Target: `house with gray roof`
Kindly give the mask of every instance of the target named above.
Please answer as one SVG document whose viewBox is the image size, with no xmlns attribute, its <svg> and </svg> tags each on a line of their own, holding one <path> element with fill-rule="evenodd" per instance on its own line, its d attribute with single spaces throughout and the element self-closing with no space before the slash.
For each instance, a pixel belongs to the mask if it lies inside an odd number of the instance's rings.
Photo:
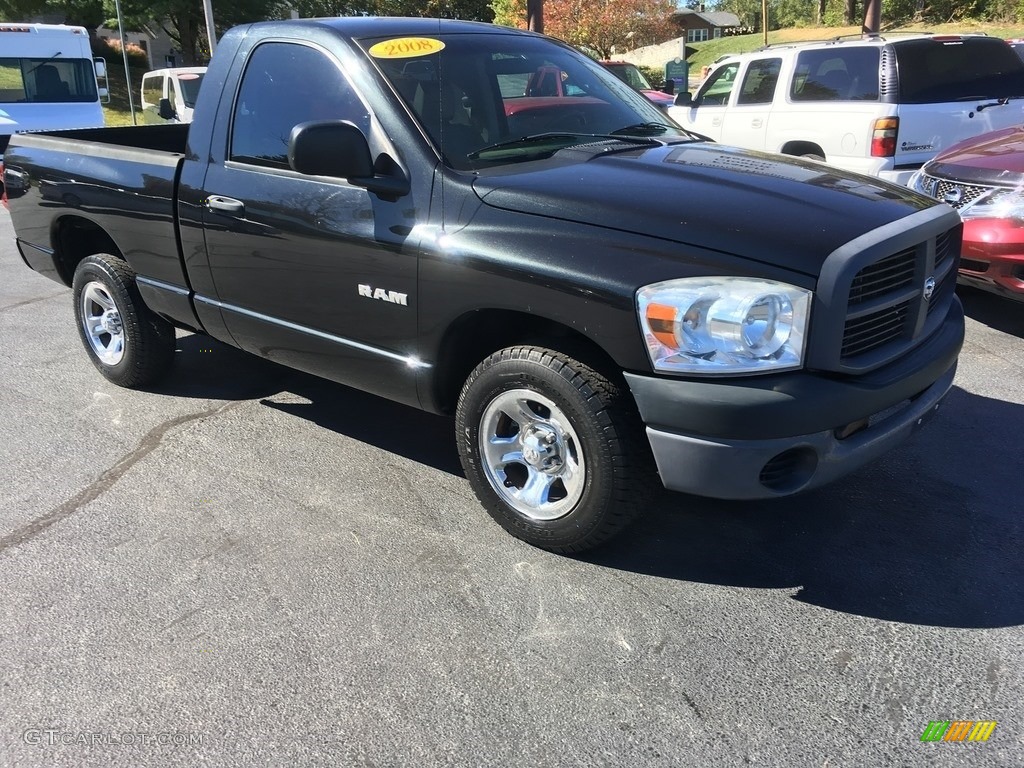
<svg viewBox="0 0 1024 768">
<path fill-rule="evenodd" d="M 728 12 L 712 11 L 704 11 L 703 5 L 699 5 L 696 9 L 680 8 L 672 15 L 672 19 L 685 33 L 686 42 L 690 43 L 703 41 L 740 33 L 741 27 L 739 18 L 734 14 Z"/>
</svg>

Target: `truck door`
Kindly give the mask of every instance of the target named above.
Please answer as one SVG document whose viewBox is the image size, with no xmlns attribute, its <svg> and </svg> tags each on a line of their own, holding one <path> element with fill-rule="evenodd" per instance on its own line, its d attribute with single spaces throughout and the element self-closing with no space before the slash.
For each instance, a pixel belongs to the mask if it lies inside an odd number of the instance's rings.
<svg viewBox="0 0 1024 768">
<path fill-rule="evenodd" d="M 239 347 L 296 368 L 408 402 L 415 402 L 416 287 L 417 263 L 415 248 L 407 246 L 420 189 L 391 202 L 340 179 L 304 176 L 289 169 L 287 155 L 289 135 L 294 125 L 313 120 L 349 119 L 369 136 L 374 157 L 387 141 L 384 130 L 373 130 L 376 118 L 347 77 L 340 63 L 323 49 L 300 41 L 273 40 L 257 44 L 248 57 L 239 52 L 235 66 L 245 66 L 233 105 L 225 101 L 218 113 L 211 160 L 202 191 L 206 254 L 216 296 L 197 295 L 197 311 L 218 314 Z M 225 138 L 226 154 L 221 163 L 217 158 L 219 135 Z"/>
</svg>

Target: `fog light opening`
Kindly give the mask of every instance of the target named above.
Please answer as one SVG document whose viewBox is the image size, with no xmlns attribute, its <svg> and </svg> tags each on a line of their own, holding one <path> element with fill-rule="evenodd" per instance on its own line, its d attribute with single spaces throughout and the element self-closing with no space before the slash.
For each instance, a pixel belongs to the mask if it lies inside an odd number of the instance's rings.
<svg viewBox="0 0 1024 768">
<path fill-rule="evenodd" d="M 802 447 L 789 449 L 778 454 L 766 462 L 760 473 L 759 479 L 762 485 L 771 490 L 780 493 L 791 493 L 800 489 L 809 483 L 816 469 L 818 461 L 817 455 L 811 448 Z"/>
</svg>

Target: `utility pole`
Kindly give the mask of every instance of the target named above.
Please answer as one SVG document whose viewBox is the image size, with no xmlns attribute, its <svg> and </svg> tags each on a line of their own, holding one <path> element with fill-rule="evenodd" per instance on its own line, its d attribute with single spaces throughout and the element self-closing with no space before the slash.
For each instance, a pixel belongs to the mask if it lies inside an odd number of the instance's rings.
<svg viewBox="0 0 1024 768">
<path fill-rule="evenodd" d="M 543 0 L 527 0 L 527 12 L 528 30 L 542 34 L 544 30 L 543 11 Z"/>
<path fill-rule="evenodd" d="M 862 34 L 867 34 L 872 33 L 876 34 L 880 32 L 881 14 L 881 0 L 865 0 L 864 16 L 862 26 Z"/>
<path fill-rule="evenodd" d="M 210 52 L 212 57 L 216 44 L 216 35 L 214 25 L 214 20 L 211 0 L 203 0 L 205 21 Z"/>
<path fill-rule="evenodd" d="M 117 18 L 119 34 L 121 39 L 122 54 L 124 65 L 129 106 L 132 118 L 133 125 L 137 125 L 137 121 L 133 102 L 132 87 L 127 51 L 127 42 L 124 35 L 124 26 L 120 3 L 120 0 L 115 0 L 115 7 Z"/>
<path fill-rule="evenodd" d="M 767 0 L 762 0 L 762 23 L 763 43 L 764 47 L 768 45 L 768 9 Z"/>
</svg>

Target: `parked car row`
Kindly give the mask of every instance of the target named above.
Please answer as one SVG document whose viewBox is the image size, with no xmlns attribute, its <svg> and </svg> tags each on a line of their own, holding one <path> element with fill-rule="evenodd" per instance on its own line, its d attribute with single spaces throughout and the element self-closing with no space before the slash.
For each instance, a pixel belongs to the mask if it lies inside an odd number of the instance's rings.
<svg viewBox="0 0 1024 768">
<path fill-rule="evenodd" d="M 906 185 L 913 173 L 942 150 L 962 140 L 1024 122 L 1024 101 L 1004 98 L 1024 95 L 1024 64 L 1005 41 L 981 35 L 942 35 L 911 34 L 892 37 L 878 35 L 771 47 L 721 60 L 695 94 L 681 93 L 667 113 L 681 125 L 727 144 L 823 160 L 842 168 Z"/>
<path fill-rule="evenodd" d="M 1020 127 L 1024 122 L 1024 41 L 1005 41 L 981 35 L 913 35 L 860 37 L 771 47 L 750 53 L 729 55 L 716 61 L 695 94 L 680 94 L 667 113 L 682 125 L 727 144 L 801 156 L 906 185 L 957 208 L 965 223 L 960 281 L 1024 300 L 1024 145 Z"/>
</svg>

